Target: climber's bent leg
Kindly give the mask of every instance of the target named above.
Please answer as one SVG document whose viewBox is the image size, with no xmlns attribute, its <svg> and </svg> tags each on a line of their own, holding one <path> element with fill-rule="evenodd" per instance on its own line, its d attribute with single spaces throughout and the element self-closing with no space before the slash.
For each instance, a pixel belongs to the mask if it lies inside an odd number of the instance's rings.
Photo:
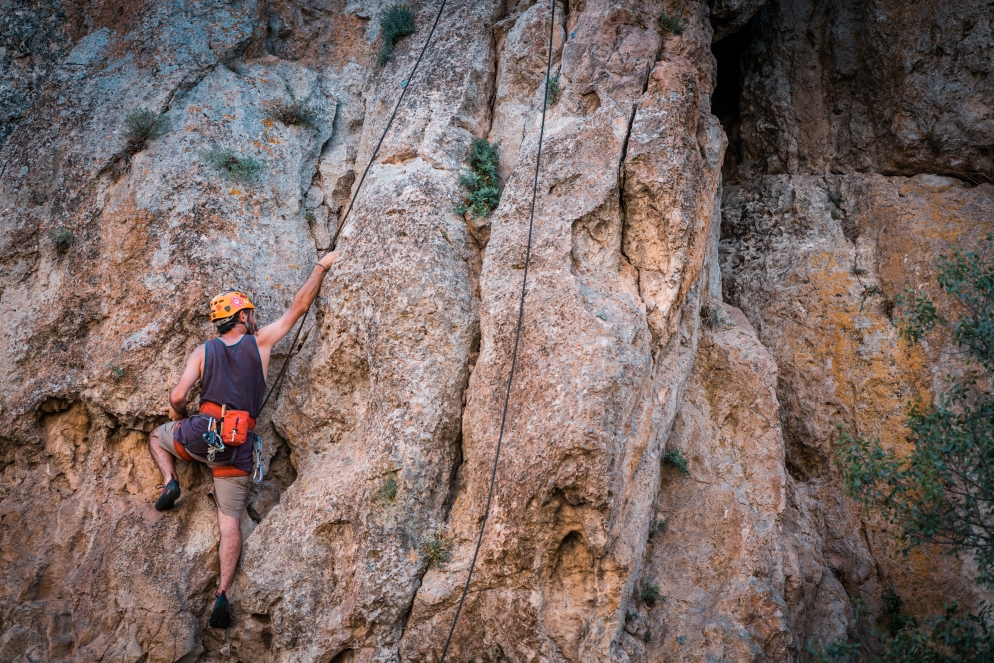
<svg viewBox="0 0 994 663">
<path fill-rule="evenodd" d="M 177 422 L 169 422 L 155 429 L 150 436 L 149 441 L 150 452 L 163 478 L 163 489 L 155 504 L 156 510 L 163 511 L 171 509 L 181 493 L 180 487 L 174 470 L 173 455 L 178 453 L 173 449 L 173 432 Z"/>
<path fill-rule="evenodd" d="M 173 456 L 175 452 L 171 451 L 174 430 L 177 422 L 169 422 L 156 428 L 151 434 L 149 440 L 149 446 L 150 452 L 163 478 L 163 484 L 168 484 L 175 476 Z M 164 445 L 169 444 L 169 452 Z"/>
</svg>

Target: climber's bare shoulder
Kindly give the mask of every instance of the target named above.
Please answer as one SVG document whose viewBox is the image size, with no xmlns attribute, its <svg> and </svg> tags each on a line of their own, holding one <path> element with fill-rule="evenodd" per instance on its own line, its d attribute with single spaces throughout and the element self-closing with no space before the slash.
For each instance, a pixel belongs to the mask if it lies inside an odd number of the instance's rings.
<svg viewBox="0 0 994 663">
<path fill-rule="evenodd" d="M 199 344 L 188 358 L 183 372 L 178 383 L 170 393 L 170 405 L 178 415 L 185 414 L 186 395 L 202 374 L 205 354 L 205 344 Z"/>
</svg>

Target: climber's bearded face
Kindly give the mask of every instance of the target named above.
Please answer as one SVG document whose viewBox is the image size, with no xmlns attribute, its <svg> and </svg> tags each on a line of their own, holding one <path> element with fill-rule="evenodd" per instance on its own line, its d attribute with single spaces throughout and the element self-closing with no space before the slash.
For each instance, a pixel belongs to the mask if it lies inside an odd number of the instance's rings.
<svg viewBox="0 0 994 663">
<path fill-rule="evenodd" d="M 249 335 L 254 335 L 257 330 L 257 325 L 253 309 L 244 310 L 240 313 L 244 313 L 243 322 Z"/>
</svg>

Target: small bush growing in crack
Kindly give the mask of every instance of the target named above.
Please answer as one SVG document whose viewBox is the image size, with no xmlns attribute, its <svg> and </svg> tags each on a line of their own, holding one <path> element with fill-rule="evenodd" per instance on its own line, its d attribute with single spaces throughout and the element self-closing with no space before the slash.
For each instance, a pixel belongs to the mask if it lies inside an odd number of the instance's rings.
<svg viewBox="0 0 994 663">
<path fill-rule="evenodd" d="M 658 21 L 660 28 L 667 32 L 677 35 L 681 35 L 686 26 L 685 21 L 677 14 L 669 15 L 664 11 L 659 14 Z"/>
<path fill-rule="evenodd" d="M 421 538 L 418 545 L 422 563 L 424 564 L 426 569 L 433 568 L 442 568 L 452 559 L 452 541 L 447 537 L 447 533 L 444 526 L 438 526 L 429 534 Z"/>
<path fill-rule="evenodd" d="M 547 79 L 546 92 L 546 104 L 550 106 L 554 105 L 557 101 L 561 92 L 560 75 L 558 74 Z"/>
<path fill-rule="evenodd" d="M 380 22 L 383 44 L 379 56 L 379 64 L 383 66 L 401 39 L 414 33 L 416 29 L 413 11 L 407 5 L 394 5 L 381 17 Z"/>
<path fill-rule="evenodd" d="M 148 142 L 164 134 L 168 129 L 168 123 L 166 118 L 146 108 L 138 108 L 129 113 L 125 118 L 127 145 L 127 153 L 133 154 L 144 150 L 147 146 Z"/>
<path fill-rule="evenodd" d="M 665 532 L 668 525 L 668 518 L 661 520 L 655 520 L 649 528 L 648 537 L 651 538 L 655 535 L 660 533 Z"/>
<path fill-rule="evenodd" d="M 687 461 L 680 449 L 671 449 L 664 454 L 662 458 L 664 463 L 671 465 L 680 471 L 682 475 L 689 476 L 690 474 Z"/>
<path fill-rule="evenodd" d="M 490 143 L 486 138 L 477 138 L 472 141 L 469 164 L 470 170 L 460 175 L 460 182 L 468 190 L 468 194 L 460 205 L 456 205 L 455 212 L 462 215 L 469 210 L 476 218 L 487 217 L 499 204 L 501 193 L 498 180 L 497 171 L 499 143 Z"/>
<path fill-rule="evenodd" d="M 851 273 L 856 276 L 859 277 L 866 275 L 868 273 L 866 269 L 855 265 L 851 268 Z"/>
<path fill-rule="evenodd" d="M 229 148 L 208 150 L 204 155 L 205 161 L 215 169 L 233 179 L 242 180 L 258 180 L 260 175 L 264 168 L 263 163 L 251 157 L 243 155 Z"/>
<path fill-rule="evenodd" d="M 264 105 L 267 114 L 271 119 L 288 126 L 303 126 L 317 131 L 318 109 L 311 104 L 310 99 L 298 100 L 290 84 L 284 84 L 289 99 L 274 99 L 266 101 Z"/>
<path fill-rule="evenodd" d="M 642 601 L 651 606 L 658 602 L 666 602 L 666 597 L 662 595 L 660 587 L 655 583 L 648 583 L 643 586 L 640 595 Z"/>
<path fill-rule="evenodd" d="M 123 365 L 119 364 L 114 364 L 109 366 L 110 373 L 115 380 L 120 380 L 124 377 L 125 373 L 125 369 Z"/>
<path fill-rule="evenodd" d="M 76 239 L 73 231 L 62 226 L 60 226 L 51 232 L 50 240 L 55 249 L 58 256 L 61 257 L 69 251 L 75 243 Z"/>
<path fill-rule="evenodd" d="M 399 488 L 393 472 L 390 472 L 384 480 L 379 489 L 378 493 L 378 497 L 381 503 L 386 504 L 391 504 L 396 500 Z"/>
<path fill-rule="evenodd" d="M 706 307 L 701 310 L 702 324 L 707 330 L 718 331 L 727 328 L 731 326 L 730 322 L 724 318 L 719 308 Z"/>
<path fill-rule="evenodd" d="M 830 202 L 834 207 L 841 209 L 842 207 L 842 199 L 840 195 L 835 193 L 831 191 L 827 191 L 827 195 Z"/>
<path fill-rule="evenodd" d="M 643 635 L 643 642 L 648 643 L 651 641 L 651 630 L 647 627 Z"/>
<path fill-rule="evenodd" d="M 305 213 L 305 217 L 310 227 L 314 227 L 316 223 L 316 216 L 313 212 L 309 211 Z"/>
<path fill-rule="evenodd" d="M 640 616 L 638 612 L 631 608 L 627 608 L 625 614 L 625 621 L 627 622 L 634 621 L 638 620 L 639 616 Z"/>
</svg>

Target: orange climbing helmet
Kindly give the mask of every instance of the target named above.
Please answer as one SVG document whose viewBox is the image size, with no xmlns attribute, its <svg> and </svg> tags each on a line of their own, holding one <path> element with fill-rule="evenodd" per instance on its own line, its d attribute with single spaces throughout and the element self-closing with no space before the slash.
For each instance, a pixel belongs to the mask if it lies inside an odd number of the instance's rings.
<svg viewBox="0 0 994 663">
<path fill-rule="evenodd" d="M 246 309 L 254 309 L 255 307 L 249 299 L 244 293 L 236 291 L 229 291 L 218 295 L 210 301 L 210 317 L 212 323 L 228 318 L 236 314 L 241 310 Z"/>
</svg>

